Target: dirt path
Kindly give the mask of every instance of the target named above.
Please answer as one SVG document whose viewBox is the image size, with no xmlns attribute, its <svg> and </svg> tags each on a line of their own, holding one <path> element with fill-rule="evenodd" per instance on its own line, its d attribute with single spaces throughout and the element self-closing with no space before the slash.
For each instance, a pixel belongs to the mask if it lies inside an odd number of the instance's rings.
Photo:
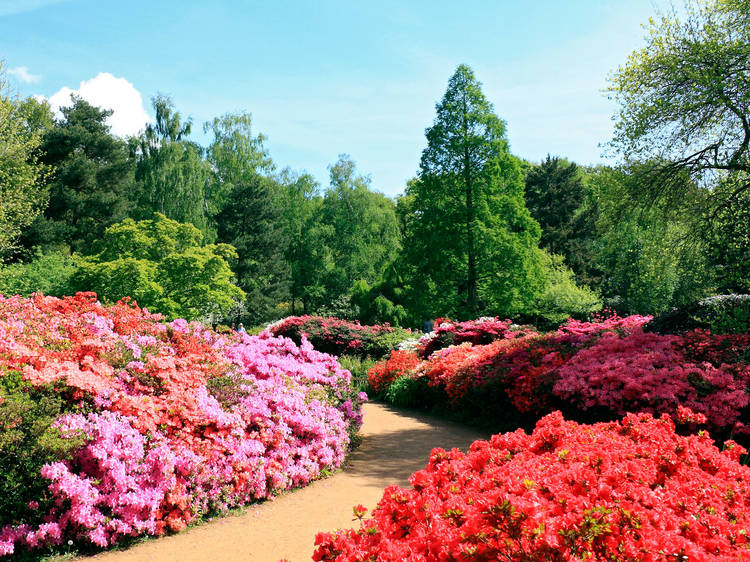
<svg viewBox="0 0 750 562">
<path fill-rule="evenodd" d="M 103 553 L 88 559 L 98 562 L 132 562 L 136 561 L 195 562 L 244 561 L 275 562 L 283 558 L 294 562 L 311 560 L 316 532 L 352 527 L 352 507 L 360 503 L 372 510 L 380 499 L 384 486 L 395 483 L 408 487 L 408 475 L 424 467 L 432 448 L 439 446 L 448 449 L 455 447 L 465 450 L 471 442 L 487 436 L 458 425 L 413 413 L 407 413 L 378 404 L 365 404 L 365 420 L 362 430 L 362 444 L 351 456 L 344 471 L 328 479 L 317 481 L 305 488 L 250 508 L 244 514 L 217 519 L 179 534 L 145 542 L 123 551 Z"/>
</svg>

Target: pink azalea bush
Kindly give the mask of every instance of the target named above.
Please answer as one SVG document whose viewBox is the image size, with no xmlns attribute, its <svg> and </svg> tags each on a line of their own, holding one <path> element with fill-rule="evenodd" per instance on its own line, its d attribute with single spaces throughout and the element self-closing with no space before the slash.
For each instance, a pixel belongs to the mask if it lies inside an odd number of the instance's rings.
<svg viewBox="0 0 750 562">
<path fill-rule="evenodd" d="M 26 393 L 45 392 L 64 398 L 65 407 L 51 428 L 62 442 L 81 443 L 62 459 L 44 464 L 38 474 L 27 475 L 33 485 L 42 479 L 48 484 L 39 497 L 28 498 L 27 520 L 19 521 L 17 513 L 0 514 L 0 554 L 12 554 L 16 549 L 42 547 L 70 539 L 105 547 L 125 537 L 179 530 L 202 515 L 272 496 L 280 491 L 305 484 L 343 462 L 352 433 L 361 425 L 361 403 L 367 396 L 352 389 L 351 376 L 333 357 L 316 351 L 304 338 L 300 344 L 266 333 L 256 336 L 233 333 L 221 336 L 199 324 L 178 320 L 168 323 L 126 302 L 104 308 L 91 293 L 63 299 L 38 296 L 0 298 L 0 384 L 20 378 Z M 0 400 L 0 408 L 13 408 L 12 402 Z"/>
</svg>

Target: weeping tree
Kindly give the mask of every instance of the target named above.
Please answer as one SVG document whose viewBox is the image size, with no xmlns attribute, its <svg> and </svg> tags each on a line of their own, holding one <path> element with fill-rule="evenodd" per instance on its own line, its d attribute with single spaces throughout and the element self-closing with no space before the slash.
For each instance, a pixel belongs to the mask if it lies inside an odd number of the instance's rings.
<svg viewBox="0 0 750 562">
<path fill-rule="evenodd" d="M 192 126 L 192 120 L 183 120 L 170 98 L 158 94 L 152 101 L 155 114 L 155 123 L 149 124 L 134 146 L 138 156 L 136 171 L 136 194 L 134 198 L 137 202 L 140 216 L 149 217 L 156 211 L 177 222 L 191 223 L 201 230 L 206 239 L 213 240 L 215 235 L 210 226 L 207 190 L 212 177 L 210 165 L 202 156 L 202 147 L 188 139 Z"/>
</svg>

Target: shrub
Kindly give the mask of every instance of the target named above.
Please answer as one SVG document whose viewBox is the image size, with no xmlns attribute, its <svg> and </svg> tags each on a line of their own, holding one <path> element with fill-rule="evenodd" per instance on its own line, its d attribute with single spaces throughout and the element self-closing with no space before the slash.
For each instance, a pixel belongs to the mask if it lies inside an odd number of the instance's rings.
<svg viewBox="0 0 750 562">
<path fill-rule="evenodd" d="M 526 314 L 537 318 L 533 324 L 537 325 L 541 323 L 558 325 L 571 317 L 581 319 L 593 313 L 602 309 L 602 302 L 597 294 L 584 285 L 580 286 L 575 282 L 573 271 L 564 264 L 563 257 L 558 255 L 551 255 L 544 252 L 543 257 L 547 277 L 544 290 L 536 298 Z"/>
<path fill-rule="evenodd" d="M 142 306 L 161 313 L 171 319 L 178 318 L 197 319 L 227 312 L 236 302 L 244 297 L 244 292 L 233 284 L 234 277 L 229 264 L 237 258 L 236 248 L 226 244 L 202 245 L 202 233 L 191 224 L 173 221 L 156 212 L 153 219 L 136 222 L 128 219 L 108 227 L 101 242 L 102 252 L 79 261 L 78 268 L 71 280 L 72 286 L 83 291 L 96 291 L 103 300 L 112 303 L 126 297 L 133 298 Z"/>
<path fill-rule="evenodd" d="M 306 483 L 342 463 L 350 440 L 361 424 L 361 403 L 367 397 L 351 385 L 351 375 L 331 356 L 316 351 L 306 340 L 299 347 L 288 339 L 231 332 L 218 334 L 198 323 L 168 322 L 124 301 L 104 308 L 92 293 L 61 299 L 43 296 L 0 298 L 0 450 L 1 492 L 14 488 L 0 499 L 0 556 L 21 548 L 38 548 L 70 540 L 103 547 L 130 536 L 179 530 L 202 515 L 272 496 L 277 492 Z"/>
<path fill-rule="evenodd" d="M 374 364 L 368 371 L 368 377 L 369 385 L 375 394 L 382 394 L 395 379 L 411 374 L 420 363 L 420 358 L 412 352 L 399 350 L 394 350 L 387 359 Z"/>
<path fill-rule="evenodd" d="M 375 363 L 375 359 L 367 358 L 362 359 L 358 357 L 350 355 L 344 355 L 339 358 L 339 362 L 342 368 L 348 370 L 352 376 L 352 386 L 359 391 L 365 391 L 369 388 L 368 373 Z"/>
<path fill-rule="evenodd" d="M 269 326 L 268 330 L 274 335 L 287 337 L 299 344 L 304 336 L 317 350 L 337 356 L 350 355 L 355 355 L 362 358 L 367 357 L 380 358 L 385 356 L 401 342 L 414 336 L 410 330 L 392 327 L 386 324 L 369 326 L 332 317 L 306 316 L 289 317 Z"/>
<path fill-rule="evenodd" d="M 609 560 L 734 560 L 748 558 L 750 523 L 750 469 L 737 461 L 746 450 L 732 442 L 720 453 L 706 433 L 684 437 L 676 433 L 674 423 L 665 416 L 657 420 L 648 414 L 629 414 L 621 421 L 583 425 L 565 420 L 558 411 L 541 419 L 530 436 L 520 430 L 473 443 L 467 454 L 434 448 L 426 468 L 411 475 L 412 490 L 389 485 L 371 517 L 366 519 L 363 506 L 355 506 L 355 516 L 361 520 L 359 529 L 317 534 L 314 560 L 516 560 L 520 561 Z"/>
<path fill-rule="evenodd" d="M 16 295 L 28 296 L 36 292 L 59 296 L 71 294 L 70 283 L 77 266 L 74 258 L 61 252 L 42 253 L 38 252 L 26 263 L 14 263 L 0 267 L 0 293 L 7 296 Z"/>
<path fill-rule="evenodd" d="M 486 344 L 499 339 L 519 337 L 534 330 L 530 327 L 515 326 L 510 320 L 500 320 L 496 317 L 485 317 L 475 320 L 460 322 L 453 322 L 443 319 L 438 319 L 434 331 L 420 338 L 417 350 L 420 356 L 426 359 L 437 350 L 467 342 L 475 345 Z"/>
<path fill-rule="evenodd" d="M 538 416 L 559 408 L 583 421 L 607 420 L 633 410 L 676 416 L 680 407 L 688 407 L 705 415 L 709 426 L 719 437 L 726 438 L 733 432 L 743 435 L 750 432 L 747 416 L 750 403 L 750 366 L 747 354 L 750 334 L 715 335 L 705 330 L 696 330 L 678 336 L 646 333 L 641 328 L 650 318 L 608 316 L 585 322 L 570 320 L 554 332 L 541 334 L 525 330 L 481 346 L 466 342 L 435 351 L 415 368 L 409 366 L 411 378 L 423 379 L 433 392 L 425 397 L 432 400 L 429 409 L 445 407 L 458 417 L 473 419 L 479 415 L 507 426 L 507 421 L 515 418 L 520 425 L 530 416 Z M 397 371 L 399 352 L 392 353 L 394 367 L 388 368 L 387 360 L 371 370 L 371 384 L 387 385 L 403 373 Z M 403 391 L 395 389 L 384 394 L 386 400 L 399 396 Z"/>
<path fill-rule="evenodd" d="M 45 514 L 53 506 L 47 490 L 47 482 L 39 474 L 45 464 L 72 458 L 73 452 L 85 443 L 83 435 L 63 437 L 55 423 L 62 413 L 71 408 L 60 394 L 61 387 L 56 390 L 50 385 L 36 388 L 22 378 L 19 371 L 9 371 L 0 377 L 0 529 L 7 525 L 17 525 L 25 522 L 42 523 L 41 515 Z"/>
</svg>

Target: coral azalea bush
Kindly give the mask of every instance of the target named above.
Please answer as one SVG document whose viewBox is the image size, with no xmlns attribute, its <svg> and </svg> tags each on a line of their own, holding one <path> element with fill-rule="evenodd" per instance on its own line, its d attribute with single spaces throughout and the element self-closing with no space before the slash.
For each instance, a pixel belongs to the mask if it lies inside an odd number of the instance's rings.
<svg viewBox="0 0 750 562">
<path fill-rule="evenodd" d="M 468 453 L 433 449 L 427 468 L 411 475 L 412 489 L 388 486 L 371 518 L 364 518 L 364 508 L 357 506 L 354 514 L 361 519 L 361 528 L 317 535 L 314 560 L 360 561 L 441 560 L 503 560 L 534 561 L 597 560 L 624 561 L 711 560 L 750 560 L 750 468 L 737 462 L 744 449 L 730 442 L 721 453 L 706 434 L 678 436 L 673 421 L 665 416 L 655 420 L 650 414 L 627 414 L 622 421 L 582 425 L 567 420 L 557 411 L 540 420 L 531 436 L 520 430 L 473 443 Z M 687 420 L 699 420 L 700 415 L 681 410 Z"/>
<path fill-rule="evenodd" d="M 202 515 L 271 496 L 284 489 L 305 484 L 325 470 L 342 464 L 351 435 L 361 424 L 360 405 L 366 397 L 351 390 L 350 373 L 342 369 L 334 357 L 318 352 L 303 338 L 300 345 L 267 333 L 256 336 L 233 333 L 221 336 L 199 324 L 178 320 L 168 323 L 126 302 L 104 308 L 91 293 L 60 299 L 44 296 L 0 298 L 0 505 L 0 554 L 72 540 L 106 547 L 124 537 L 178 530 Z"/>
</svg>

